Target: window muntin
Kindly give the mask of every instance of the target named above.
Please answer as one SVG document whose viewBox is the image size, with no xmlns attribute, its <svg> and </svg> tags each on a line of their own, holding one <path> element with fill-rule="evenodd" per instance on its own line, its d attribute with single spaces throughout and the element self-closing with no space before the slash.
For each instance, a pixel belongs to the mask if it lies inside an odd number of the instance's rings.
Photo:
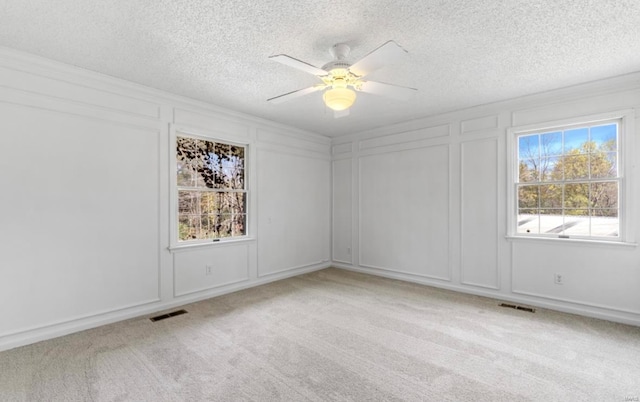
<svg viewBox="0 0 640 402">
<path fill-rule="evenodd" d="M 176 139 L 176 153 L 177 215 L 177 239 L 179 243 L 204 241 L 245 236 L 247 220 L 246 211 L 247 200 L 246 181 L 246 146 L 177 134 Z"/>
<path fill-rule="evenodd" d="M 515 187 L 517 218 L 515 231 L 517 235 L 582 238 L 599 238 L 617 241 L 620 237 L 620 195 L 621 179 L 619 170 L 620 140 L 620 119 L 595 123 L 567 126 L 550 130 L 531 131 L 516 134 L 517 172 Z"/>
</svg>

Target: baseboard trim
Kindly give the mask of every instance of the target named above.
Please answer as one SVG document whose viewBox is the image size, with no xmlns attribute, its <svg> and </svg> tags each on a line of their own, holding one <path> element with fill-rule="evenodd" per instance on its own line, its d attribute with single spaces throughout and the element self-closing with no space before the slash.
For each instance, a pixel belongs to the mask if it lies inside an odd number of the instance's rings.
<svg viewBox="0 0 640 402">
<path fill-rule="evenodd" d="M 609 321 L 640 327 L 640 316 L 622 311 L 603 308 L 599 308 L 575 303 L 556 301 L 504 291 L 492 291 L 488 289 L 473 288 L 462 285 L 458 285 L 450 283 L 431 280 L 421 277 L 414 277 L 404 274 L 382 270 L 376 270 L 368 268 L 357 267 L 335 262 L 331 265 L 336 268 L 354 272 L 362 273 L 419 284 L 472 295 L 485 297 L 493 299 L 497 301 L 506 301 L 520 304 L 524 304 L 540 308 Z"/>
<path fill-rule="evenodd" d="M 328 262 L 298 269 L 294 269 L 267 277 L 254 279 L 248 282 L 236 283 L 224 287 L 206 290 L 167 301 L 161 301 L 149 304 L 95 315 L 80 319 L 76 319 L 6 335 L 0 338 L 0 352 L 54 338 L 130 319 L 157 313 L 161 311 L 183 306 L 192 303 L 231 293 L 288 278 L 324 269 L 332 265 Z"/>
</svg>

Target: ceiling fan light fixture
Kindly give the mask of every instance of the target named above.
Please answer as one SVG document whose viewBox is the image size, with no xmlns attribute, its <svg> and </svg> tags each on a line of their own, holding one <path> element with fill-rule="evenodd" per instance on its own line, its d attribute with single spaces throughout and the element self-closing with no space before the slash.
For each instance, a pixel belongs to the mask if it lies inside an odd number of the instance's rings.
<svg viewBox="0 0 640 402">
<path fill-rule="evenodd" d="M 347 88 L 342 88 L 333 88 L 329 89 L 324 93 L 323 98 L 326 106 L 335 111 L 342 111 L 347 109 L 352 106 L 355 101 L 356 97 L 356 93 L 352 90 Z"/>
</svg>

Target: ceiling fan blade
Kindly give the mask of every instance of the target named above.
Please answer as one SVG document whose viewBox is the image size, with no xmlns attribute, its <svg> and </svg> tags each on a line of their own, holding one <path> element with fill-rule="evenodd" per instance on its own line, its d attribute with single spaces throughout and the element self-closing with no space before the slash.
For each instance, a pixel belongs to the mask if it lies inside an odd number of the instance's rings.
<svg viewBox="0 0 640 402">
<path fill-rule="evenodd" d="M 398 100 L 405 101 L 409 100 L 418 90 L 414 88 L 400 86 L 378 82 L 372 81 L 362 81 L 359 90 L 362 92 L 385 96 L 393 98 Z"/>
<path fill-rule="evenodd" d="M 299 90 L 294 91 L 281 95 L 267 99 L 267 101 L 272 103 L 277 104 L 294 99 L 301 96 L 324 89 L 327 86 L 320 84 L 314 86 Z"/>
<path fill-rule="evenodd" d="M 349 67 L 349 70 L 353 73 L 361 77 L 366 75 L 383 66 L 394 62 L 409 53 L 395 42 L 390 40 L 371 52 Z"/>
<path fill-rule="evenodd" d="M 303 71 L 317 76 L 323 76 L 328 74 L 327 71 L 321 69 L 307 63 L 284 54 L 269 56 L 270 59 Z"/>
<path fill-rule="evenodd" d="M 334 118 L 340 118 L 348 116 L 350 114 L 349 109 L 344 109 L 346 110 L 338 111 L 334 111 Z"/>
</svg>

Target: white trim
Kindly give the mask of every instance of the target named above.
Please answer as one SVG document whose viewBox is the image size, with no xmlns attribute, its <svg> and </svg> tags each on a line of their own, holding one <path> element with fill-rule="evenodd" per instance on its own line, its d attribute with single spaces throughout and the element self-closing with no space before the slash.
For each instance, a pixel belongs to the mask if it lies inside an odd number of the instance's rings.
<svg viewBox="0 0 640 402">
<path fill-rule="evenodd" d="M 608 246 L 621 247 L 638 247 L 637 243 L 621 241 L 608 241 L 596 239 L 576 238 L 545 237 L 527 236 L 505 236 L 506 239 L 510 241 L 524 241 L 547 242 L 555 244 L 560 244 L 564 243 L 580 245 L 581 244 L 589 247 L 594 246 L 603 246 L 610 247 Z"/>
<path fill-rule="evenodd" d="M 441 282 L 406 274 L 397 273 L 384 270 L 376 270 L 350 265 L 341 264 L 334 262 L 332 266 L 339 269 L 403 281 L 462 293 L 490 298 L 499 301 L 508 301 L 568 313 L 636 326 L 640 326 L 640 318 L 635 314 L 623 310 L 604 307 L 569 301 L 547 298 L 540 298 L 522 293 L 508 293 L 496 291 L 486 288 L 479 288 L 447 282 Z"/>
<path fill-rule="evenodd" d="M 173 299 L 169 301 L 159 302 L 154 300 L 129 307 L 115 309 L 111 311 L 94 313 L 82 317 L 61 321 L 56 323 L 41 325 L 0 335 L 0 352 L 22 346 L 105 325 L 133 318 L 143 319 L 144 316 L 166 310 L 187 305 L 196 302 L 273 282 L 279 280 L 328 268 L 330 263 L 310 266 L 304 268 L 279 273 L 272 276 L 254 279 L 207 290 Z"/>
<path fill-rule="evenodd" d="M 192 243 L 180 244 L 167 247 L 168 250 L 172 252 L 180 252 L 187 251 L 199 248 L 216 247 L 235 245 L 246 243 L 252 243 L 256 242 L 256 238 L 245 236 L 247 237 L 240 237 L 220 239 L 201 241 Z"/>
</svg>

